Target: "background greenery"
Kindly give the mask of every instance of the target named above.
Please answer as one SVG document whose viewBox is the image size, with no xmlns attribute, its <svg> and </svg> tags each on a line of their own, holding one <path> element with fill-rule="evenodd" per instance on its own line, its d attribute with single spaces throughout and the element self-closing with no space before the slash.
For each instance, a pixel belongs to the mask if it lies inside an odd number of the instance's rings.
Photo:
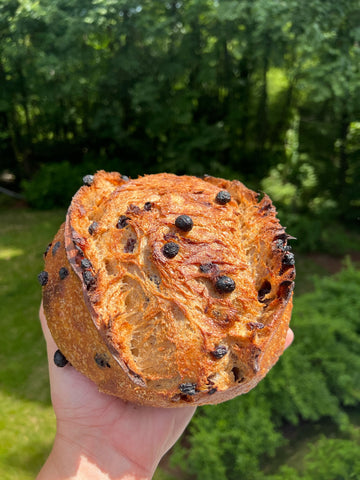
<svg viewBox="0 0 360 480">
<path fill-rule="evenodd" d="M 54 431 L 54 419 L 49 400 L 45 351 L 37 316 L 40 292 L 35 276 L 42 268 L 41 254 L 62 221 L 67 204 L 81 182 L 81 176 L 102 168 L 133 176 L 162 171 L 200 175 L 206 173 L 241 180 L 257 191 L 265 190 L 275 200 L 281 221 L 298 240 L 294 244 L 298 273 L 293 321 L 296 341 L 264 381 L 250 394 L 219 406 L 201 408 L 177 448 L 165 458 L 157 474 L 157 480 L 183 479 L 304 480 L 360 480 L 360 389 L 360 326 L 359 322 L 360 274 L 357 266 L 348 262 L 341 268 L 341 258 L 348 253 L 359 260 L 360 240 L 360 6 L 358 0 L 168 0 L 0 0 L 0 186 L 23 195 L 26 202 L 20 206 L 0 193 L 0 419 L 0 476 L 4 479 L 27 480 L 33 478 L 50 449 Z"/>
<path fill-rule="evenodd" d="M 97 168 L 115 169 L 129 175 L 166 171 L 199 175 L 206 173 L 228 177 L 239 177 L 255 188 L 268 190 L 297 234 L 312 231 L 303 248 L 317 249 L 323 227 L 338 220 L 351 226 L 358 223 L 360 199 L 360 8 L 358 0 L 189 0 L 77 0 L 0 0 L 0 152 L 2 167 L 16 176 L 14 188 L 23 189 L 29 202 L 36 207 L 66 206 L 74 190 L 76 173 L 92 171 Z"/>
</svg>

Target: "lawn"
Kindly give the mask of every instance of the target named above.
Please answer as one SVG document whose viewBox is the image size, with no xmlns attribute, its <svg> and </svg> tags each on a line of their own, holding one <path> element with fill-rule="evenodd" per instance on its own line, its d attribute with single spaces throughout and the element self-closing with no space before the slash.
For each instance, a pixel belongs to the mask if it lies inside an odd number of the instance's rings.
<svg viewBox="0 0 360 480">
<path fill-rule="evenodd" d="M 50 403 L 45 346 L 38 318 L 41 290 L 36 277 L 43 267 L 42 254 L 64 219 L 65 211 L 32 211 L 27 209 L 10 208 L 0 210 L 0 325 L 1 329 L 0 348 L 0 476 L 1 480 L 25 480 L 34 479 L 50 450 L 55 432 L 55 419 Z M 326 268 L 301 256 L 297 284 L 300 293 L 311 289 L 314 274 L 327 274 Z M 159 471 L 156 476 L 158 480 L 168 478 L 164 472 Z"/>
<path fill-rule="evenodd" d="M 0 213 L 0 327 L 2 333 L 0 339 L 0 476 L 2 480 L 22 480 L 33 479 L 48 453 L 52 443 L 54 432 L 54 416 L 50 405 L 45 347 L 38 318 L 38 310 L 41 293 L 36 277 L 38 272 L 42 270 L 42 254 L 64 217 L 64 211 L 42 212 L 32 212 L 28 210 L 9 209 Z"/>
</svg>

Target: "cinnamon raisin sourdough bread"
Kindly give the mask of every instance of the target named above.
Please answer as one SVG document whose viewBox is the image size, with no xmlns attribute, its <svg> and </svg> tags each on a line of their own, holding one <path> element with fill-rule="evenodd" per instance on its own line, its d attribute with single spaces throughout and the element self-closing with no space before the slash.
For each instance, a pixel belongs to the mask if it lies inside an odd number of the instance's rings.
<svg viewBox="0 0 360 480">
<path fill-rule="evenodd" d="M 239 182 L 210 177 L 200 178 L 167 174 L 148 175 L 133 179 L 114 173 L 101 172 L 84 177 L 84 184 L 73 198 L 64 222 L 45 255 L 45 269 L 39 276 L 43 289 L 43 304 L 49 328 L 58 347 L 73 366 L 96 383 L 100 391 L 140 404 L 167 407 L 220 403 L 248 391 L 263 378 L 282 353 L 292 308 L 292 292 L 295 273 L 294 258 L 287 243 L 288 236 L 276 217 L 276 212 L 267 194 L 258 202 L 258 195 Z"/>
</svg>

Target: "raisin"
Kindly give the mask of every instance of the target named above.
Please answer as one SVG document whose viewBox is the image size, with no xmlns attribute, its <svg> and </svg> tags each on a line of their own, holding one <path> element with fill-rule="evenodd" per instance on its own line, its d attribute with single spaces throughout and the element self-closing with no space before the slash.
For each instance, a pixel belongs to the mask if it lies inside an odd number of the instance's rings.
<svg viewBox="0 0 360 480">
<path fill-rule="evenodd" d="M 94 221 L 93 224 L 92 222 L 88 229 L 89 234 L 92 235 L 96 232 L 99 226 L 99 224 L 98 223 Z"/>
<path fill-rule="evenodd" d="M 169 242 L 165 244 L 162 249 L 164 256 L 168 258 L 174 258 L 178 253 L 180 248 L 178 244 L 174 242 Z"/>
<path fill-rule="evenodd" d="M 260 329 L 262 329 L 266 326 L 263 323 L 259 322 L 248 322 L 246 326 L 249 330 Z"/>
<path fill-rule="evenodd" d="M 95 284 L 95 279 L 93 275 L 89 270 L 85 270 L 83 273 L 83 279 L 86 286 L 89 287 Z"/>
<path fill-rule="evenodd" d="M 134 250 L 136 243 L 136 239 L 134 238 L 129 238 L 124 248 L 124 252 L 127 253 L 132 253 Z"/>
<path fill-rule="evenodd" d="M 94 180 L 94 176 L 92 175 L 87 175 L 85 176 L 84 176 L 82 180 L 83 180 L 84 185 L 89 186 L 91 186 L 92 185 Z"/>
<path fill-rule="evenodd" d="M 46 257 L 52 245 L 52 243 L 49 243 L 44 253 L 44 257 Z"/>
<path fill-rule="evenodd" d="M 202 273 L 208 273 L 213 269 L 214 265 L 213 263 L 208 263 L 204 264 L 201 264 L 199 268 Z"/>
<path fill-rule="evenodd" d="M 89 260 L 85 258 L 83 260 L 82 258 L 81 264 L 81 268 L 86 269 L 92 268 L 92 264 L 91 264 L 90 260 Z"/>
<path fill-rule="evenodd" d="M 276 241 L 276 247 L 282 251 L 287 252 L 292 250 L 292 247 L 290 245 L 286 245 L 283 240 L 280 239 Z"/>
<path fill-rule="evenodd" d="M 186 215 L 181 215 L 177 217 L 175 221 L 175 226 L 181 230 L 186 232 L 190 231 L 193 227 L 193 221 L 190 216 Z"/>
<path fill-rule="evenodd" d="M 54 354 L 54 362 L 56 366 L 60 367 L 64 367 L 68 362 L 68 361 L 64 355 L 62 354 L 60 350 L 57 350 Z"/>
<path fill-rule="evenodd" d="M 231 199 L 231 195 L 228 191 L 224 190 L 223 190 L 219 192 L 218 193 L 215 198 L 215 200 L 218 204 L 223 205 L 224 205 L 230 201 Z"/>
<path fill-rule="evenodd" d="M 150 211 L 152 207 L 152 203 L 150 202 L 146 202 L 144 205 L 144 210 L 146 211 Z"/>
<path fill-rule="evenodd" d="M 45 286 L 48 282 L 48 272 L 44 271 L 43 271 L 39 273 L 37 278 L 41 286 Z"/>
<path fill-rule="evenodd" d="M 192 383 L 188 382 L 187 383 L 183 383 L 179 385 L 179 387 L 180 391 L 184 394 L 191 395 L 195 395 L 196 393 L 196 383 Z"/>
<path fill-rule="evenodd" d="M 106 354 L 102 354 L 96 353 L 94 359 L 97 365 L 101 368 L 106 368 L 104 367 L 110 368 L 109 359 L 108 355 Z"/>
<path fill-rule="evenodd" d="M 286 252 L 282 259 L 282 264 L 287 266 L 291 266 L 295 265 L 295 259 L 294 254 L 290 252 Z"/>
<path fill-rule="evenodd" d="M 130 204 L 127 209 L 125 213 L 138 215 L 141 213 L 141 209 L 137 206 L 133 204 Z"/>
<path fill-rule="evenodd" d="M 130 220 L 130 218 L 125 215 L 121 215 L 119 218 L 118 222 L 116 226 L 118 229 L 122 229 L 126 227 L 128 224 L 128 220 Z"/>
<path fill-rule="evenodd" d="M 68 272 L 67 268 L 63 267 L 59 270 L 59 276 L 61 280 L 64 280 L 69 274 L 69 270 Z"/>
<path fill-rule="evenodd" d="M 234 280 L 227 276 L 224 275 L 217 278 L 215 285 L 216 290 L 221 293 L 229 293 L 235 290 L 236 285 Z"/>
<path fill-rule="evenodd" d="M 216 347 L 214 351 L 211 352 L 212 355 L 217 359 L 219 359 L 226 355 L 228 351 L 227 347 L 223 345 L 220 345 Z"/>
<path fill-rule="evenodd" d="M 217 392 L 217 387 L 213 387 L 207 392 L 210 396 L 211 395 Z"/>
<path fill-rule="evenodd" d="M 59 248 L 60 248 L 61 244 L 59 240 L 58 242 L 56 242 L 52 250 L 52 255 L 54 256 Z"/>
</svg>

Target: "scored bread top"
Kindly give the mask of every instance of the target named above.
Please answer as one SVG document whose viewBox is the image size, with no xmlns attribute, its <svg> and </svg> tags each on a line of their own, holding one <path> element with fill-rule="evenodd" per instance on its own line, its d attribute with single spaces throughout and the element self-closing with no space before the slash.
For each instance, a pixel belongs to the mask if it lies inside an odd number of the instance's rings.
<svg viewBox="0 0 360 480">
<path fill-rule="evenodd" d="M 185 404 L 218 403 L 253 388 L 277 360 L 283 349 L 291 312 L 293 283 L 295 272 L 293 255 L 287 245 L 288 236 L 276 217 L 276 212 L 267 194 L 258 203 L 258 195 L 239 182 L 208 177 L 202 178 L 164 174 L 148 175 L 131 180 L 116 173 L 99 172 L 89 176 L 72 200 L 65 223 L 64 254 L 76 276 L 69 275 L 69 282 L 83 294 L 85 316 L 111 358 L 112 380 L 105 385 L 98 379 L 99 361 L 80 366 L 70 339 L 61 343 L 61 326 L 56 326 L 55 340 L 74 366 L 98 383 L 101 390 L 135 402 L 163 406 L 179 406 Z M 50 283 L 44 301 L 49 327 L 56 322 L 56 310 L 50 308 L 55 286 Z M 52 254 L 47 261 L 54 261 Z"/>
</svg>

